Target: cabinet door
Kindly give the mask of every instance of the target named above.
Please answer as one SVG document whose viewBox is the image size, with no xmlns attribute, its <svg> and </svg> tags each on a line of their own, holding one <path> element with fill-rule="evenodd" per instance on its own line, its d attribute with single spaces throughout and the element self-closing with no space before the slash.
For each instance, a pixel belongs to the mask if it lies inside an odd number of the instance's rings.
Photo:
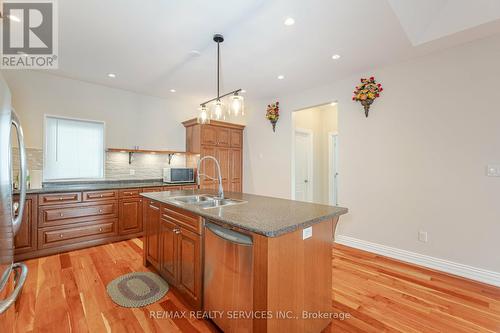
<svg viewBox="0 0 500 333">
<path fill-rule="evenodd" d="M 186 127 L 186 151 L 192 153 L 199 154 L 200 152 L 200 141 L 201 129 L 201 125 L 192 125 L 194 126 L 190 126 Z"/>
<path fill-rule="evenodd" d="M 183 295 L 188 304 L 198 309 L 201 308 L 201 281 L 202 277 L 201 262 L 201 236 L 194 233 L 183 228 L 180 228 L 180 232 L 178 235 L 178 273 L 177 277 L 179 290 Z"/>
<path fill-rule="evenodd" d="M 201 129 L 201 144 L 204 145 L 216 145 L 217 143 L 217 131 L 216 127 L 209 125 L 203 125 Z"/>
<path fill-rule="evenodd" d="M 177 271 L 178 265 L 177 254 L 178 256 L 177 249 L 178 246 L 177 241 L 177 235 L 179 230 L 175 223 L 162 218 L 160 222 L 160 246 L 161 250 L 160 271 L 171 285 L 177 285 Z"/>
<path fill-rule="evenodd" d="M 37 248 L 36 222 L 37 216 L 37 195 L 27 195 L 26 198 L 24 214 L 21 224 L 21 226 L 14 240 L 15 248 L 15 255 L 28 252 L 36 250 Z M 19 196 L 15 195 L 13 201 L 19 203 Z M 16 217 L 18 212 L 15 212 Z"/>
<path fill-rule="evenodd" d="M 221 174 L 223 187 L 225 191 L 230 191 L 230 180 L 229 182 L 230 176 L 230 149 L 224 148 L 217 148 L 216 151 L 216 157 L 219 162 L 221 170 Z"/>
<path fill-rule="evenodd" d="M 236 129 L 231 129 L 230 132 L 230 144 L 231 148 L 241 148 L 242 146 L 242 130 Z"/>
<path fill-rule="evenodd" d="M 228 147 L 229 147 L 230 143 L 230 128 L 218 127 L 216 131 L 216 136 L 217 146 Z"/>
<path fill-rule="evenodd" d="M 232 149 L 230 153 L 230 175 L 231 191 L 236 192 L 242 192 L 242 151 L 239 149 Z"/>
<path fill-rule="evenodd" d="M 203 161 L 198 171 L 209 176 L 209 177 L 216 178 L 216 173 L 215 169 L 216 169 L 214 161 L 209 159 Z M 213 189 L 217 188 L 217 182 L 201 175 L 200 180 L 201 181 L 200 188 L 203 189 Z M 201 157 L 212 156 L 216 157 L 216 147 L 211 147 L 203 146 L 201 150 Z"/>
<path fill-rule="evenodd" d="M 142 198 L 131 198 L 129 199 L 121 199 L 119 202 L 119 220 L 118 224 L 119 234 L 121 235 L 139 233 L 143 231 L 142 216 Z"/>
<path fill-rule="evenodd" d="M 146 237 L 145 238 L 146 242 L 145 247 L 145 259 L 151 263 L 156 269 L 159 269 L 159 235 L 160 213 L 160 204 L 157 202 L 145 199 L 144 200 L 143 205 L 144 213 L 145 233 Z"/>
</svg>

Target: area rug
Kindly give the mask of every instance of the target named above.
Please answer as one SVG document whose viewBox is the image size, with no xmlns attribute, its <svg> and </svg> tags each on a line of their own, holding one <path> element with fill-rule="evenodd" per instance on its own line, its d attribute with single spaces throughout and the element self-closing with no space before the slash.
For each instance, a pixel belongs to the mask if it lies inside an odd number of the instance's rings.
<svg viewBox="0 0 500 333">
<path fill-rule="evenodd" d="M 123 275 L 110 282 L 107 286 L 107 292 L 113 301 L 120 306 L 129 308 L 142 307 L 160 300 L 168 291 L 169 287 L 166 281 L 156 274 L 149 272 L 137 272 Z"/>
</svg>

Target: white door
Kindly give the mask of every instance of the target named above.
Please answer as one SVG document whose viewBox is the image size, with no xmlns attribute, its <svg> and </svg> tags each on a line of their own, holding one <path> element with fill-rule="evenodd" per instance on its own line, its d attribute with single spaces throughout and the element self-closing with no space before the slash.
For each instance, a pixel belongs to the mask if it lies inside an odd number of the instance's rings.
<svg viewBox="0 0 500 333">
<path fill-rule="evenodd" d="M 338 205 L 338 161 L 338 139 L 337 134 L 329 133 L 329 201 L 330 205 Z"/>
<path fill-rule="evenodd" d="M 313 133 L 301 130 L 296 130 L 295 133 L 295 200 L 312 202 L 313 197 L 312 193 L 313 189 L 312 176 L 312 134 Z"/>
</svg>

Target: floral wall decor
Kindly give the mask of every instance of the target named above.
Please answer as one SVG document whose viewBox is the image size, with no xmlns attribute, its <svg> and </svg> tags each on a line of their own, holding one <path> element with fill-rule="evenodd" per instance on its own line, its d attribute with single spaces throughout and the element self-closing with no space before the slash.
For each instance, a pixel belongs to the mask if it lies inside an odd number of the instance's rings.
<svg viewBox="0 0 500 333">
<path fill-rule="evenodd" d="M 374 77 L 370 77 L 369 79 L 361 78 L 361 84 L 355 88 L 353 99 L 351 100 L 360 102 L 363 106 L 365 111 L 365 116 L 368 117 L 369 110 L 371 105 L 376 98 L 380 97 L 380 93 L 384 90 L 383 89 L 380 83 L 377 83 Z"/>
<path fill-rule="evenodd" d="M 277 100 L 276 102 L 267 106 L 266 118 L 271 122 L 273 128 L 273 132 L 275 132 L 276 124 L 278 122 L 279 118 L 279 103 Z"/>
</svg>

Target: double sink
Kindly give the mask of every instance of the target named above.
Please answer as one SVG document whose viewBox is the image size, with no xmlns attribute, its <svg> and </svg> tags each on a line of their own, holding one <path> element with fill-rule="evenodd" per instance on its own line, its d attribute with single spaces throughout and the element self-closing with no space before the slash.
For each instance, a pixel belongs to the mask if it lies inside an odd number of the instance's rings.
<svg viewBox="0 0 500 333">
<path fill-rule="evenodd" d="M 208 209 L 221 207 L 240 204 L 246 203 L 246 201 L 234 199 L 226 198 L 219 198 L 215 196 L 207 195 L 192 195 L 186 196 L 173 197 L 169 199 L 179 204 L 184 204 L 195 205 L 203 209 Z"/>
</svg>

